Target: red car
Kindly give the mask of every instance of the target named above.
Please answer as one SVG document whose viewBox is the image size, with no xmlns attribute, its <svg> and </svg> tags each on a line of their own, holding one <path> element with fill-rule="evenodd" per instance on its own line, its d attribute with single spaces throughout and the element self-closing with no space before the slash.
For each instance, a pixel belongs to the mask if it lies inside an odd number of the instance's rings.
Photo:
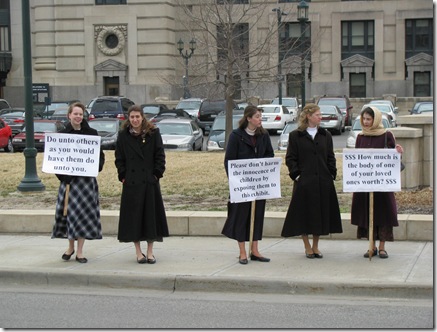
<svg viewBox="0 0 437 332">
<path fill-rule="evenodd" d="M 65 128 L 64 124 L 58 120 L 34 120 L 34 147 L 40 151 L 44 151 L 45 137 L 45 132 L 55 133 L 60 131 Z M 13 147 L 14 151 L 23 151 L 26 147 L 26 127 L 24 127 L 23 131 L 14 136 L 12 140 Z"/>
<path fill-rule="evenodd" d="M 10 127 L 4 120 L 0 118 L 0 148 L 2 148 L 7 152 L 11 152 L 13 151 L 12 138 L 12 131 Z"/>
</svg>

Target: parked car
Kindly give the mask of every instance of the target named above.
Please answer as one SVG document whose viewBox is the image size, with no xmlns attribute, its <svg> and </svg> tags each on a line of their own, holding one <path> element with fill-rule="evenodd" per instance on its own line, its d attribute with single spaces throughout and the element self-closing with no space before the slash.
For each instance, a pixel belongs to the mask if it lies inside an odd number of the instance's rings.
<svg viewBox="0 0 437 332">
<path fill-rule="evenodd" d="M 68 108 L 57 108 L 49 118 L 51 120 L 58 120 L 62 122 L 66 125 L 69 121 L 68 116 Z M 88 121 L 89 117 L 88 111 L 85 110 L 84 113 L 84 119 Z"/>
<path fill-rule="evenodd" d="M 356 139 L 358 135 L 362 130 L 362 129 L 360 121 L 360 116 L 361 115 L 357 116 L 349 133 L 349 135 L 346 142 L 346 147 L 349 148 L 355 148 Z M 392 126 L 391 122 L 386 114 L 382 114 L 382 123 L 385 129 L 386 128 L 391 128 Z"/>
<path fill-rule="evenodd" d="M 297 115 L 300 108 L 299 109 L 299 104 L 297 98 L 291 97 L 282 97 L 282 105 L 286 107 L 292 115 L 292 121 L 296 121 Z M 272 100 L 271 104 L 279 104 L 279 98 L 276 98 Z"/>
<path fill-rule="evenodd" d="M 80 102 L 80 100 L 74 99 L 76 100 L 58 101 L 51 101 L 50 105 L 44 105 L 42 116 L 43 118 L 50 119 L 54 112 L 59 109 L 63 109 L 67 108 L 68 110 L 69 105 L 76 102 Z"/>
<path fill-rule="evenodd" d="M 282 132 L 278 140 L 278 150 L 282 151 L 286 151 L 288 146 L 289 137 L 289 133 L 298 128 L 298 123 L 296 122 L 288 122 Z"/>
<path fill-rule="evenodd" d="M 203 144 L 203 133 L 194 119 L 186 119 L 177 118 L 173 119 L 164 119 L 156 123 L 156 125 L 159 129 L 161 134 L 164 146 L 164 149 L 187 151 L 201 151 Z"/>
<path fill-rule="evenodd" d="M 7 108 L 11 108 L 10 104 L 4 99 L 0 99 L 0 110 L 2 110 Z"/>
<path fill-rule="evenodd" d="M 434 109 L 433 106 L 433 102 L 431 101 L 428 101 L 424 102 L 416 102 L 412 109 L 409 111 L 411 115 L 416 114 L 420 114 L 426 112 L 432 112 L 432 114 Z"/>
<path fill-rule="evenodd" d="M 238 103 L 237 104 L 238 110 L 244 110 L 247 106 L 252 105 L 247 102 L 240 102 Z"/>
<path fill-rule="evenodd" d="M 163 110 L 161 111 L 156 115 L 151 118 L 150 117 L 150 121 L 155 123 L 160 121 L 164 119 L 178 118 L 182 118 L 191 119 L 193 118 L 185 111 L 181 109 L 171 109 L 173 110 L 166 109 L 168 110 Z"/>
<path fill-rule="evenodd" d="M 156 104 L 150 103 L 148 104 L 141 104 L 141 106 L 140 106 L 147 119 L 149 119 L 155 116 L 162 111 L 164 111 L 169 110 L 167 106 L 164 104 Z"/>
<path fill-rule="evenodd" d="M 134 102 L 128 98 L 121 96 L 102 96 L 93 99 L 87 106 L 87 110 L 89 113 L 89 119 L 104 118 L 118 118 L 122 120 L 127 119 L 127 112 L 130 106 L 134 105 Z"/>
<path fill-rule="evenodd" d="M 345 131 L 345 119 L 341 111 L 337 106 L 333 105 L 319 105 L 321 114 L 322 114 L 322 119 L 320 123 L 320 127 L 328 130 L 335 134 L 341 135 L 341 133 Z"/>
<path fill-rule="evenodd" d="M 34 124 L 34 145 L 36 149 L 40 151 L 44 151 L 45 137 L 45 133 L 49 132 L 50 133 L 54 133 L 59 132 L 65 128 L 64 124 L 60 121 L 56 120 L 35 120 L 33 126 Z M 23 151 L 26 146 L 26 126 L 20 133 L 13 137 L 12 144 L 15 152 Z"/>
<path fill-rule="evenodd" d="M 117 140 L 119 131 L 123 122 L 124 121 L 117 118 L 102 118 L 100 119 L 95 119 L 88 122 L 90 127 L 96 130 L 101 138 L 101 145 L 102 149 L 107 150 L 115 150 Z"/>
<path fill-rule="evenodd" d="M 397 117 L 396 115 L 397 111 L 396 111 L 388 104 L 364 104 L 361 110 L 362 111 L 366 108 L 372 106 L 372 107 L 376 107 L 381 113 L 383 113 L 387 114 L 389 119 L 392 123 L 392 126 L 395 127 L 397 126 Z"/>
<path fill-rule="evenodd" d="M 371 104 L 384 104 L 389 105 L 397 114 L 398 112 L 398 107 L 397 107 L 393 104 L 391 100 L 388 100 L 382 99 L 380 100 L 373 100 L 368 103 Z"/>
<path fill-rule="evenodd" d="M 263 111 L 262 116 L 262 126 L 272 134 L 276 134 L 278 130 L 283 130 L 287 122 L 291 122 L 293 118 L 288 109 L 288 108 L 283 105 L 275 104 L 264 104 L 256 106 Z"/>
<path fill-rule="evenodd" d="M 8 124 L 2 119 L 0 117 L 0 148 L 3 148 L 5 152 L 13 152 L 12 137 L 12 130 Z"/>
<path fill-rule="evenodd" d="M 343 114 L 345 118 L 345 125 L 347 126 L 351 126 L 353 121 L 353 113 L 352 109 L 353 107 L 351 103 L 349 98 L 346 96 L 328 96 L 324 96 L 319 98 L 319 99 L 317 103 L 319 106 L 322 105 L 334 105 L 338 107 L 341 111 Z"/>
<path fill-rule="evenodd" d="M 22 108 L 17 108 L 12 112 L 4 114 L 0 116 L 4 121 L 8 123 L 12 130 L 12 133 L 14 136 L 22 131 L 25 125 L 25 110 Z M 34 119 L 42 119 L 42 118 L 40 113 L 34 112 Z"/>
<path fill-rule="evenodd" d="M 206 147 L 207 151 L 223 150 L 225 145 L 226 125 L 226 112 L 221 112 L 215 119 L 211 128 L 208 135 Z M 244 110 L 233 110 L 233 129 L 237 128 L 240 120 L 244 114 Z"/>
<path fill-rule="evenodd" d="M 209 100 L 205 99 L 201 104 L 198 115 L 197 122 L 200 128 L 202 128 L 204 132 L 209 132 L 215 119 L 219 113 L 226 111 L 226 100 Z M 234 110 L 238 109 L 237 103 L 233 102 L 233 108 Z"/>
<path fill-rule="evenodd" d="M 176 109 L 182 109 L 186 111 L 191 117 L 196 118 L 198 117 L 199 110 L 201 104 L 204 99 L 200 98 L 187 98 L 189 99 L 185 99 L 178 101 L 180 102 L 176 105 Z"/>
</svg>

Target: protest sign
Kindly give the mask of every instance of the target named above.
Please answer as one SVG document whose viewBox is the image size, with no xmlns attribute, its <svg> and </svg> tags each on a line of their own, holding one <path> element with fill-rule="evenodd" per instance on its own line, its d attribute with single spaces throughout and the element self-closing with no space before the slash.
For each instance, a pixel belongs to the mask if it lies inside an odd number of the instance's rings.
<svg viewBox="0 0 437 332">
<path fill-rule="evenodd" d="M 280 171 L 282 160 L 282 158 L 262 158 L 258 159 L 251 159 L 229 160 L 228 163 L 228 170 L 230 194 L 230 199 L 232 203 L 236 203 L 267 199 L 277 198 L 281 198 L 280 179 Z"/>
<path fill-rule="evenodd" d="M 46 133 L 45 138 L 44 157 L 43 162 L 42 171 L 46 173 L 52 173 L 68 175 L 97 177 L 99 168 L 100 146 L 101 136 L 82 135 L 59 133 Z"/>
<path fill-rule="evenodd" d="M 400 171 L 401 155 L 394 149 L 343 149 L 343 192 L 390 192 L 401 191 Z"/>
</svg>

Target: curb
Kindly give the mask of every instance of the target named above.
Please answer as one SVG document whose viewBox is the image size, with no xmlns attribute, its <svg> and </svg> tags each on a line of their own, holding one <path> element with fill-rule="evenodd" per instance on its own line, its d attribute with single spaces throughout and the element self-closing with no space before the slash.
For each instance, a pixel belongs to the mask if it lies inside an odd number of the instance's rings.
<svg viewBox="0 0 437 332">
<path fill-rule="evenodd" d="M 421 284 L 389 283 L 379 283 L 375 285 L 371 280 L 367 283 L 335 283 L 313 282 L 272 279 L 264 280 L 260 279 L 235 277 L 236 278 L 206 276 L 202 277 L 187 275 L 157 275 L 153 276 L 135 273 L 104 273 L 100 272 L 84 273 L 79 273 L 72 271 L 68 273 L 58 272 L 15 270 L 1 269 L 0 274 L 0 280 L 1 284 L 20 286 L 28 285 L 37 286 L 65 286 L 67 280 L 70 287 L 88 287 L 97 288 L 101 287 L 115 289 L 148 289 L 165 291 L 198 292 L 216 292 L 299 295 L 336 296 L 349 296 L 395 298 L 424 299 L 433 299 L 433 287 Z"/>
</svg>

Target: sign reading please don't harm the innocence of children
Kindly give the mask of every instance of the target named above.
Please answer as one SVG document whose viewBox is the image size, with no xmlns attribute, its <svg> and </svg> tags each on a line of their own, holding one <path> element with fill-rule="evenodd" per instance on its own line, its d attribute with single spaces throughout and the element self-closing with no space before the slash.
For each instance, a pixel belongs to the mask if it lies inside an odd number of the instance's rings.
<svg viewBox="0 0 437 332">
<path fill-rule="evenodd" d="M 99 168 L 100 146 L 101 136 L 82 135 L 59 133 L 46 133 L 45 138 L 44 156 L 42 170 L 42 172 L 68 175 L 97 177 Z"/>
<path fill-rule="evenodd" d="M 280 173 L 282 158 L 259 158 L 255 159 L 228 160 L 228 170 L 230 197 L 231 203 L 236 203 L 267 199 L 277 198 L 281 198 Z"/>
<path fill-rule="evenodd" d="M 401 159 L 401 155 L 394 149 L 343 149 L 343 192 L 392 192 L 401 191 L 400 169 Z"/>
</svg>

